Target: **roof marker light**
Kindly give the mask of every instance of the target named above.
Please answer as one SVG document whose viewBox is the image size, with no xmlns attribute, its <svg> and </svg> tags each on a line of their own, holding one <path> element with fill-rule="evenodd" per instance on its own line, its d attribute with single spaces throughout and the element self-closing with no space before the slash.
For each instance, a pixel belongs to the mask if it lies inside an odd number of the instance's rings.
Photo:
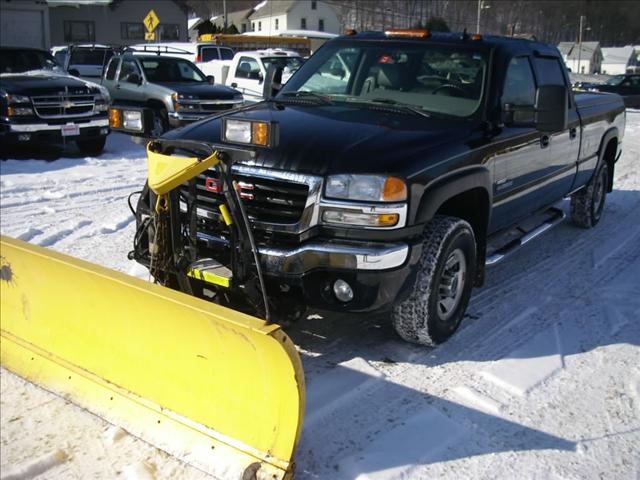
<svg viewBox="0 0 640 480">
<path fill-rule="evenodd" d="M 480 34 L 474 34 L 471 36 L 471 40 L 474 41 L 478 41 L 482 40 L 482 35 Z"/>
<path fill-rule="evenodd" d="M 385 35 L 388 36 L 405 37 L 424 38 L 428 38 L 431 34 L 430 30 L 426 29 L 389 29 L 385 31 Z"/>
<path fill-rule="evenodd" d="M 345 32 L 346 37 L 347 36 L 352 36 L 357 34 L 357 31 L 355 29 L 351 28 L 347 29 Z"/>
</svg>

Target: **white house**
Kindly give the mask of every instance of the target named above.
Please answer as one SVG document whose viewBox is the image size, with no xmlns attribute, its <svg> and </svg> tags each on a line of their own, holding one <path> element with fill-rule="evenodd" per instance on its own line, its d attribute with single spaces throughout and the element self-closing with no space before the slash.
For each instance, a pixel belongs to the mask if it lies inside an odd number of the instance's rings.
<svg viewBox="0 0 640 480">
<path fill-rule="evenodd" d="M 602 53 L 603 57 L 601 73 L 610 75 L 623 74 L 631 67 L 635 67 L 637 64 L 637 54 L 633 46 L 629 45 L 624 47 L 620 47 L 602 48 Z"/>
<path fill-rule="evenodd" d="M 588 74 L 599 73 L 601 69 L 602 59 L 602 53 L 599 42 L 582 42 L 580 47 L 578 43 L 570 42 L 562 42 L 557 46 L 567 66 L 573 73 L 583 73 Z"/>
<path fill-rule="evenodd" d="M 337 14 L 329 4 L 322 1 L 300 0 L 266 0 L 256 6 L 253 13 L 249 17 L 251 31 L 258 35 L 279 35 L 282 30 L 310 30 L 338 34 L 340 30 L 340 25 Z"/>
</svg>

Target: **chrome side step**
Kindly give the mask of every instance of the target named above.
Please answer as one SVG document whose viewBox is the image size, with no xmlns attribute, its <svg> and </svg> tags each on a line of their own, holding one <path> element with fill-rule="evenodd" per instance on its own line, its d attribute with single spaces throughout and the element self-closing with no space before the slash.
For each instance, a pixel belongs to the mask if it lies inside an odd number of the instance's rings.
<svg viewBox="0 0 640 480">
<path fill-rule="evenodd" d="M 508 243 L 504 246 L 497 250 L 491 255 L 487 257 L 485 264 L 487 266 L 495 265 L 501 261 L 510 254 L 514 252 L 524 245 L 563 221 L 567 215 L 561 209 L 553 207 L 548 210 L 551 215 L 546 221 L 534 229 L 524 234 L 523 236 Z"/>
</svg>

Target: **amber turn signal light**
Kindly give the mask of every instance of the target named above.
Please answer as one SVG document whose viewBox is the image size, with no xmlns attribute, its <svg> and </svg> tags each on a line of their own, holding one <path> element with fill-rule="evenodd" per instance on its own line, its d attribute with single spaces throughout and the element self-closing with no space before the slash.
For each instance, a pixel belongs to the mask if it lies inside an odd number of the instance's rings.
<svg viewBox="0 0 640 480">
<path fill-rule="evenodd" d="M 118 109 L 114 108 L 110 108 L 109 113 L 109 123 L 110 127 L 115 129 L 122 128 L 122 112 Z"/>
</svg>

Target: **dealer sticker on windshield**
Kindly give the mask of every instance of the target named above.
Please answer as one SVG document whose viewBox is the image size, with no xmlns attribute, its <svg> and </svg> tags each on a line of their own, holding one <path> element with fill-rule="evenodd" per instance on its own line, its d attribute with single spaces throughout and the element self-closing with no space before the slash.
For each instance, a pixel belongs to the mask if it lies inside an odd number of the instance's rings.
<svg viewBox="0 0 640 480">
<path fill-rule="evenodd" d="M 76 136 L 80 134 L 80 130 L 79 125 L 70 123 L 66 124 L 61 127 L 61 132 L 62 136 L 66 137 L 67 136 Z"/>
</svg>

